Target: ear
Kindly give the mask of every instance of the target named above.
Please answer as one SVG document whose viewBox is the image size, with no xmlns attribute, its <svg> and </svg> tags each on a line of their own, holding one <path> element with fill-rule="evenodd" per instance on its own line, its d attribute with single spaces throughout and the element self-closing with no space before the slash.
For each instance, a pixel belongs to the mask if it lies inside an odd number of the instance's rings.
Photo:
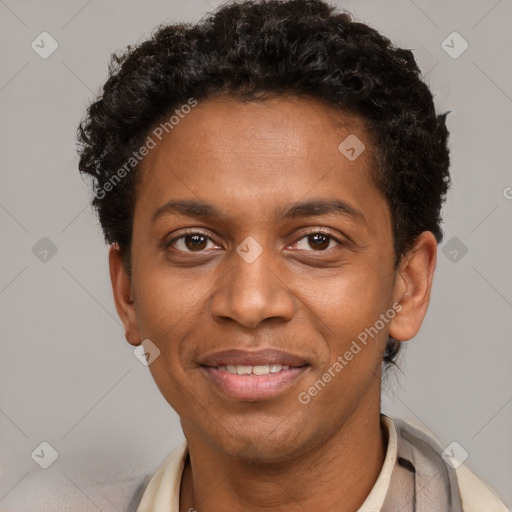
<svg viewBox="0 0 512 512">
<path fill-rule="evenodd" d="M 131 281 L 123 265 L 122 254 L 117 243 L 110 246 L 109 255 L 109 263 L 110 275 L 116 309 L 119 316 L 124 326 L 126 340 L 132 345 L 136 346 L 141 344 L 141 339 L 137 323 L 135 305 L 132 292 Z"/>
<path fill-rule="evenodd" d="M 437 256 L 437 241 L 431 232 L 426 231 L 420 234 L 412 248 L 402 257 L 397 274 L 394 293 L 395 303 L 400 304 L 401 308 L 390 323 L 389 335 L 398 341 L 407 341 L 414 337 L 419 330 L 425 316 L 429 302 Z"/>
</svg>

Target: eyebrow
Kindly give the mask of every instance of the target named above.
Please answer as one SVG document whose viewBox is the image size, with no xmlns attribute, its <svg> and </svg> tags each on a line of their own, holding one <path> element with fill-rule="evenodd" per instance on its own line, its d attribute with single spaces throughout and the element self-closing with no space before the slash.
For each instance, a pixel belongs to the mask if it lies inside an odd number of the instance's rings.
<svg viewBox="0 0 512 512">
<path fill-rule="evenodd" d="M 332 214 L 344 216 L 366 224 L 366 220 L 362 212 L 354 207 L 343 201 L 338 199 L 327 200 L 323 199 L 315 199 L 304 202 L 291 203 L 276 209 L 275 213 L 277 219 L 281 220 L 290 219 L 301 217 L 318 216 Z M 223 221 L 228 215 L 224 211 L 211 204 L 205 202 L 194 200 L 172 200 L 157 208 L 152 217 L 153 222 L 165 215 L 174 214 L 191 217 L 199 219 Z"/>
</svg>

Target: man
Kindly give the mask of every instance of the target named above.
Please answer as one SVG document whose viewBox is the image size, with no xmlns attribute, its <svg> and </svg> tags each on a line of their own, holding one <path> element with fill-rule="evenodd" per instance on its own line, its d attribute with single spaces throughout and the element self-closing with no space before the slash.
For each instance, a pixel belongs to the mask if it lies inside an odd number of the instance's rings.
<svg viewBox="0 0 512 512">
<path fill-rule="evenodd" d="M 382 372 L 395 363 L 401 343 L 415 336 L 427 311 L 441 230 L 440 210 L 449 184 L 448 134 L 444 115 L 436 115 L 430 90 L 422 81 L 411 51 L 394 48 L 388 39 L 318 0 L 269 1 L 228 4 L 198 24 L 164 26 L 149 40 L 115 58 L 102 97 L 92 104 L 80 128 L 80 171 L 93 177 L 94 200 L 110 251 L 110 270 L 116 307 L 124 325 L 128 342 L 143 349 L 156 384 L 180 417 L 186 440 L 149 482 L 138 511 L 298 510 L 335 511 L 497 511 L 505 508 L 490 490 L 461 465 L 456 472 L 441 456 L 441 449 L 422 432 L 380 414 Z"/>
</svg>

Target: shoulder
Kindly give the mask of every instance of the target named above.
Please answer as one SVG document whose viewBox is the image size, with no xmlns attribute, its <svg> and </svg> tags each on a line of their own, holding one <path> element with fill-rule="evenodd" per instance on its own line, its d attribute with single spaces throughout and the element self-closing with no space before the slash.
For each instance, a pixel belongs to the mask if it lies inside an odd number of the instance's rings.
<svg viewBox="0 0 512 512">
<path fill-rule="evenodd" d="M 470 470 L 465 465 L 461 465 L 456 471 L 464 512 L 511 512 L 496 495 L 493 490 L 482 481 Z"/>
<path fill-rule="evenodd" d="M 415 464 L 420 462 L 422 456 L 425 467 L 429 468 L 430 474 L 433 472 L 445 474 L 446 485 L 452 488 L 458 496 L 464 512 L 511 512 L 488 485 L 481 480 L 464 464 L 456 465 L 448 465 L 443 449 L 433 435 L 420 425 L 413 425 L 397 418 L 393 418 L 392 421 L 397 431 L 398 447 L 411 457 Z M 422 470 L 421 465 L 415 469 Z M 414 452 L 406 452 L 412 448 Z"/>
</svg>

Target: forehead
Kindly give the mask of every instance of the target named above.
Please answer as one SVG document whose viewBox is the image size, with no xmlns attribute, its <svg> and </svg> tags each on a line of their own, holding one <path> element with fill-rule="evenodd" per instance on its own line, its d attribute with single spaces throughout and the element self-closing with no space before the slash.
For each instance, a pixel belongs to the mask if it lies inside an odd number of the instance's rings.
<svg viewBox="0 0 512 512">
<path fill-rule="evenodd" d="M 192 109 L 188 108 L 187 114 L 169 115 L 173 125 L 165 125 L 166 119 L 159 127 L 155 127 L 149 135 L 156 133 L 160 148 L 165 145 L 168 149 L 185 143 L 188 149 L 201 147 L 201 151 L 220 152 L 224 149 L 237 153 L 253 154 L 265 148 L 273 158 L 300 158 L 318 147 L 336 149 L 347 135 L 357 135 L 367 143 L 369 138 L 363 121 L 359 116 L 340 110 L 336 110 L 316 100 L 289 96 L 280 96 L 275 98 L 256 101 L 243 101 L 231 98 L 201 101 Z M 148 164 L 155 156 L 154 152 L 146 160 Z M 366 157 L 373 149 L 367 145 Z M 182 151 L 178 156 L 188 156 Z"/>
<path fill-rule="evenodd" d="M 268 211 L 268 206 L 294 202 L 308 195 L 330 197 L 334 195 L 352 196 L 356 203 L 369 194 L 379 194 L 371 177 L 371 170 L 374 164 L 373 148 L 362 120 L 356 116 L 336 110 L 316 101 L 291 97 L 279 97 L 256 102 L 252 101 L 244 102 L 232 99 L 219 99 L 200 102 L 166 132 L 143 160 L 136 210 L 158 206 L 176 198 L 216 201 L 226 207 L 257 210 L 262 214 Z"/>
</svg>

